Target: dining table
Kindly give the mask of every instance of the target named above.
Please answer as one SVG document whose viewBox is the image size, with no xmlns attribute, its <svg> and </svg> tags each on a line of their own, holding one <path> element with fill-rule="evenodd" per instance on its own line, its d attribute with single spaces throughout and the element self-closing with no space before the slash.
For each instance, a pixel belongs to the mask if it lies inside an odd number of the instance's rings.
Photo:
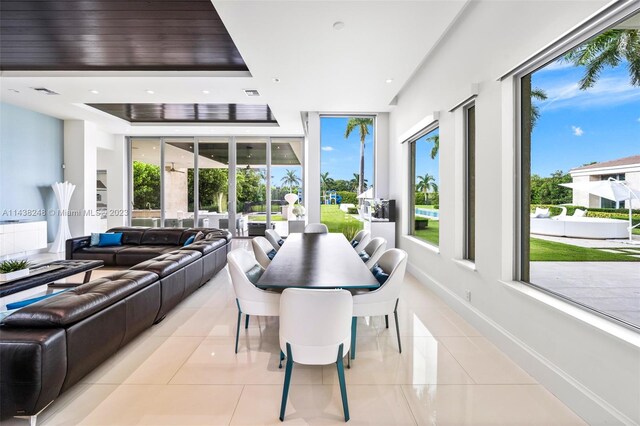
<svg viewBox="0 0 640 426">
<path fill-rule="evenodd" d="M 318 289 L 375 289 L 381 286 L 350 243 L 342 233 L 309 234 L 301 233 L 295 233 L 289 235 L 271 262 L 257 282 L 256 286 L 263 289 L 303 288 Z"/>
</svg>

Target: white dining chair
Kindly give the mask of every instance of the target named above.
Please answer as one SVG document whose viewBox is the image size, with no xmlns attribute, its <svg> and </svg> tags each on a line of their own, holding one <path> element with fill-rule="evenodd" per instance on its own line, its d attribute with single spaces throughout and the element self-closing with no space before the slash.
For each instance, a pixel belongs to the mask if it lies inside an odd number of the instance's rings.
<svg viewBox="0 0 640 426">
<path fill-rule="evenodd" d="M 350 349 L 351 335 L 350 323 L 353 312 L 353 300 L 351 294 L 345 290 L 333 290 L 288 288 L 283 291 L 280 301 L 280 324 L 279 339 L 281 354 L 286 353 L 286 367 L 280 414 L 279 420 L 284 421 L 285 412 L 294 361 L 299 364 L 310 365 L 325 365 L 336 363 L 342 399 L 345 422 L 349 420 L 349 414 L 343 363 L 343 359 Z"/>
<path fill-rule="evenodd" d="M 235 353 L 237 353 L 241 320 L 241 315 L 245 313 L 245 328 L 248 327 L 249 319 L 250 315 L 265 316 L 278 316 L 280 308 L 280 294 L 269 292 L 258 288 L 254 285 L 260 277 L 264 270 L 250 253 L 244 249 L 236 249 L 227 254 L 227 258 L 238 309 L 238 315 L 235 346 Z"/>
<path fill-rule="evenodd" d="M 275 257 L 276 251 L 272 246 L 270 242 L 264 237 L 257 236 L 252 239 L 252 246 L 254 253 L 255 257 L 261 266 L 265 269 L 268 267 L 272 259 Z"/>
<path fill-rule="evenodd" d="M 305 234 L 324 234 L 328 233 L 328 228 L 325 224 L 321 223 L 312 223 L 305 226 L 304 231 Z"/>
<path fill-rule="evenodd" d="M 395 319 L 397 337 L 399 352 L 402 352 L 397 311 L 401 286 L 404 279 L 407 261 L 407 253 L 400 249 L 390 249 L 383 253 L 378 260 L 378 266 L 372 271 L 376 277 L 381 283 L 381 287 L 372 291 L 356 291 L 353 296 L 354 306 L 352 325 L 352 334 L 351 359 L 355 359 L 355 352 L 357 321 L 357 317 L 376 316 L 385 316 L 386 329 L 388 326 L 388 315 L 393 312 Z"/>
<path fill-rule="evenodd" d="M 359 252 L 360 257 L 365 261 L 365 264 L 369 270 L 378 262 L 378 260 L 385 250 L 387 245 L 387 241 L 381 237 L 376 237 L 371 240 L 366 246 L 363 251 Z"/>
<path fill-rule="evenodd" d="M 360 230 L 350 242 L 354 248 L 358 253 L 364 249 L 371 239 L 370 232 L 365 230 Z"/>
<path fill-rule="evenodd" d="M 271 229 L 267 229 L 265 232 L 265 237 L 270 243 L 277 252 L 280 248 L 284 242 L 284 240 L 276 231 Z"/>
</svg>

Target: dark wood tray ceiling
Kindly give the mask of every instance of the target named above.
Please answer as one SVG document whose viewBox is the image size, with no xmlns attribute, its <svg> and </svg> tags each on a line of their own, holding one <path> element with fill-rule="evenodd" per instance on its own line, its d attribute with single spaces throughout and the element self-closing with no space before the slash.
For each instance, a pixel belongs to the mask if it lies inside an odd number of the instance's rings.
<svg viewBox="0 0 640 426">
<path fill-rule="evenodd" d="M 89 106 L 133 123 L 231 123 L 246 124 L 250 123 L 277 124 L 268 105 L 238 104 L 165 104 L 161 103 L 151 104 L 125 104 L 106 103 L 102 104 L 86 104 Z"/>
<path fill-rule="evenodd" d="M 237 144 L 236 161 L 238 165 L 264 166 L 266 163 L 266 145 L 263 143 L 247 143 L 243 142 Z M 272 145 L 272 165 L 278 166 L 289 165 L 293 166 L 300 165 L 302 160 L 298 159 L 290 143 L 286 142 L 277 142 Z M 198 144 L 199 156 L 212 159 L 224 164 L 229 164 L 229 157 L 228 155 L 229 147 L 228 143 L 220 143 L 202 142 Z M 170 142 L 166 143 L 184 151 L 191 156 L 194 151 L 194 144 L 181 142 L 176 143 Z"/>
<path fill-rule="evenodd" d="M 0 5 L 0 70 L 38 70 L 77 71 L 81 70 L 174 71 L 198 70 L 215 71 L 247 71 L 247 67 L 210 0 L 1 0 Z"/>
</svg>

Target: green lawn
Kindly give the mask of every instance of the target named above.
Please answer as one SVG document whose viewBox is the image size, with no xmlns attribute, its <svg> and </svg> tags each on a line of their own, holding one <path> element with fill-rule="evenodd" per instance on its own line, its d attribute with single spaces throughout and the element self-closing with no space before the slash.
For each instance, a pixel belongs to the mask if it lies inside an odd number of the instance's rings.
<svg viewBox="0 0 640 426">
<path fill-rule="evenodd" d="M 266 215 L 251 215 L 247 217 L 249 218 L 249 220 L 253 222 L 265 222 L 266 220 Z M 271 217 L 271 221 L 284 221 L 284 217 L 281 215 L 273 215 L 272 213 Z"/>
<path fill-rule="evenodd" d="M 350 240 L 357 232 L 363 228 L 363 223 L 352 216 L 347 214 L 341 210 L 338 205 L 323 205 L 321 207 L 321 222 L 325 224 L 329 228 L 329 232 L 342 232 Z"/>
<path fill-rule="evenodd" d="M 533 261 L 638 261 L 638 259 L 627 255 L 615 253 L 604 252 L 596 249 L 579 247 L 567 244 L 553 242 L 535 238 L 530 238 L 530 260 Z"/>
<path fill-rule="evenodd" d="M 423 230 L 415 230 L 414 237 L 435 245 L 438 246 L 439 244 L 439 221 L 430 219 L 427 228 Z"/>
</svg>

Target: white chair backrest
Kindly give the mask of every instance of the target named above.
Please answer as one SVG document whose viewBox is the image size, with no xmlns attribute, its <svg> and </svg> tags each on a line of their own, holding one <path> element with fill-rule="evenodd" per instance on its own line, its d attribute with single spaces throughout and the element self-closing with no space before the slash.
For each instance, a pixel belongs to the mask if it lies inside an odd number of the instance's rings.
<svg viewBox="0 0 640 426">
<path fill-rule="evenodd" d="M 236 249 L 227 254 L 227 258 L 229 266 L 229 271 L 236 296 L 240 300 L 260 300 L 262 290 L 258 289 L 247 277 L 247 273 L 257 266 L 261 267 L 253 256 L 246 249 Z"/>
<path fill-rule="evenodd" d="M 370 236 L 370 232 L 369 232 L 365 230 L 360 230 L 353 239 L 352 242 L 357 240 L 358 244 L 354 246 L 355 249 L 358 253 L 364 249 L 369 242 L 371 238 Z"/>
<path fill-rule="evenodd" d="M 269 265 L 271 261 L 267 254 L 274 249 L 271 244 L 266 238 L 258 236 L 252 239 L 252 245 L 255 257 L 258 261 L 261 266 L 266 269 Z"/>
<path fill-rule="evenodd" d="M 328 290 L 288 288 L 283 291 L 280 300 L 280 328 L 279 333 L 281 350 L 286 354 L 286 344 L 290 343 L 294 362 L 311 365 L 324 365 L 336 362 L 337 358 L 339 345 L 343 343 L 343 355 L 347 353 L 350 348 L 351 332 L 351 322 L 353 311 L 353 298 L 347 290 Z"/>
<path fill-rule="evenodd" d="M 265 237 L 277 252 L 280 248 L 280 244 L 279 246 L 278 242 L 281 238 L 280 236 L 275 230 L 267 229 L 265 232 Z"/>
<path fill-rule="evenodd" d="M 312 223 L 305 226 L 304 233 L 317 233 L 321 234 L 328 233 L 328 229 L 326 225 L 321 223 Z"/>
<path fill-rule="evenodd" d="M 399 296 L 406 269 L 407 261 L 407 254 L 404 250 L 398 249 L 390 249 L 382 254 L 377 263 L 389 276 L 385 283 L 379 288 L 367 294 L 373 296 L 372 299 L 381 300 L 391 300 L 395 301 Z"/>
<path fill-rule="evenodd" d="M 363 250 L 371 257 L 366 261 L 366 266 L 370 269 L 376 264 L 384 252 L 387 246 L 387 242 L 384 238 L 380 237 L 376 237 L 371 240 L 366 246 Z"/>
</svg>

